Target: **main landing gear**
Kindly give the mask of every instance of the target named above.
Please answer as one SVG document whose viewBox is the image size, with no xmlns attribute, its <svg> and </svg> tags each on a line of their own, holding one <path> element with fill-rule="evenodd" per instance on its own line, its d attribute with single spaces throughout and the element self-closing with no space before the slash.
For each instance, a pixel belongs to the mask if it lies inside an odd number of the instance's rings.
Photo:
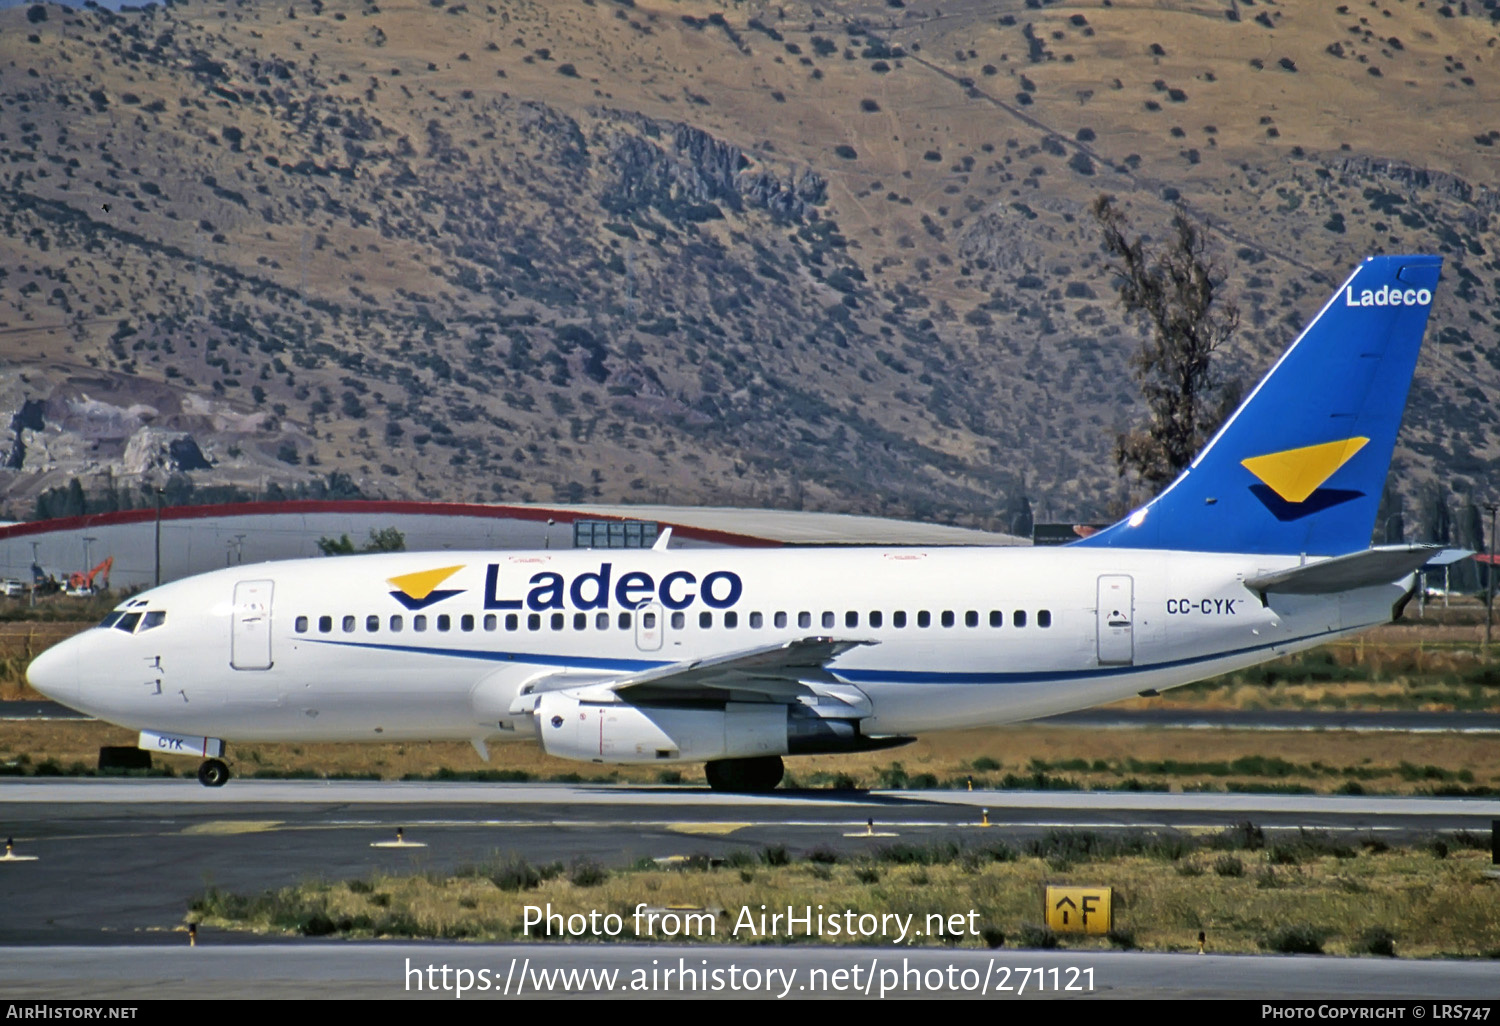
<svg viewBox="0 0 1500 1026">
<path fill-rule="evenodd" d="M 705 774 L 710 787 L 716 791 L 743 792 L 768 792 L 774 790 L 783 778 L 784 764 L 779 756 L 729 759 L 708 762 L 705 767 Z"/>
<path fill-rule="evenodd" d="M 207 759 L 198 767 L 197 776 L 200 783 L 207 787 L 221 787 L 230 779 L 230 772 L 228 766 L 222 761 L 218 759 Z"/>
</svg>

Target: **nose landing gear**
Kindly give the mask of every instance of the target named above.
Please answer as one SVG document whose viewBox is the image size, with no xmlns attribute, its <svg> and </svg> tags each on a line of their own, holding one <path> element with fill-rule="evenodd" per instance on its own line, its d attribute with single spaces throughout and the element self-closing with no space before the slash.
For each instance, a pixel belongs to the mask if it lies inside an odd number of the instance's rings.
<svg viewBox="0 0 1500 1026">
<path fill-rule="evenodd" d="M 199 782 L 206 787 L 222 787 L 230 777 L 229 767 L 222 761 L 218 759 L 207 759 L 198 768 L 197 775 Z"/>
</svg>

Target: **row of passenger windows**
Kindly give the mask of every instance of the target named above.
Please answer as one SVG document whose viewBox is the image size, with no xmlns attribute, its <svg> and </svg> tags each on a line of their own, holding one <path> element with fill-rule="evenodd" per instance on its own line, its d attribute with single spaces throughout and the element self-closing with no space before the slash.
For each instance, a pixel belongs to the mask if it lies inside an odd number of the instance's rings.
<svg viewBox="0 0 1500 1026">
<path fill-rule="evenodd" d="M 947 610 L 936 613 L 936 622 L 943 628 L 957 627 L 961 618 L 964 628 L 978 628 L 981 624 L 981 612 L 972 610 L 959 613 Z M 926 629 L 934 625 L 934 613 L 924 610 L 909 616 L 904 610 L 889 613 L 889 626 L 900 629 L 910 625 Z M 572 613 L 572 630 L 581 631 L 589 629 L 606 630 L 611 629 L 611 613 Z M 405 617 L 396 613 L 383 623 L 379 615 L 364 616 L 363 628 L 368 634 L 387 630 L 396 634 L 406 629 Z M 740 627 L 740 614 L 732 610 L 719 614 L 706 610 L 696 614 L 699 629 L 713 629 L 717 615 L 723 628 L 734 629 Z M 456 618 L 459 631 L 471 632 L 482 624 L 473 614 L 463 614 Z M 877 629 L 886 625 L 886 613 L 871 610 L 862 620 L 867 627 Z M 569 614 L 555 612 L 548 615 L 550 630 L 567 630 Z M 325 634 L 335 632 L 335 617 L 326 615 L 316 618 L 316 632 Z M 432 618 L 436 631 L 445 632 L 454 629 L 454 618 L 445 613 Z M 746 616 L 746 624 L 751 630 L 767 627 L 767 615 L 753 611 Z M 786 629 L 793 620 L 786 611 L 768 615 L 772 628 Z M 359 630 L 359 617 L 345 614 L 337 624 L 345 634 Z M 508 613 L 503 618 L 504 631 L 520 631 L 523 621 L 521 614 Z M 524 616 L 525 630 L 543 630 L 544 614 L 531 613 Z M 482 630 L 492 632 L 501 629 L 502 618 L 492 613 L 483 615 Z M 423 613 L 411 616 L 411 629 L 419 633 L 429 630 L 429 617 Z M 825 610 L 817 620 L 824 630 L 838 627 L 838 614 Z M 613 620 L 620 631 L 632 629 L 633 613 L 620 611 Z M 843 615 L 843 628 L 861 628 L 861 613 L 850 610 Z M 992 609 L 986 617 L 990 629 L 1005 626 L 1006 614 Z M 1028 611 L 1015 609 L 1009 616 L 1012 627 L 1027 627 Z M 640 613 L 642 629 L 656 629 L 658 613 L 648 610 Z M 1035 626 L 1046 629 L 1053 624 L 1050 610 L 1038 610 L 1035 615 Z M 800 612 L 795 618 L 798 629 L 808 629 L 814 626 L 814 613 Z M 669 614 L 672 629 L 685 629 L 688 615 L 681 611 Z M 313 627 L 309 616 L 297 616 L 294 631 L 307 634 Z"/>
</svg>

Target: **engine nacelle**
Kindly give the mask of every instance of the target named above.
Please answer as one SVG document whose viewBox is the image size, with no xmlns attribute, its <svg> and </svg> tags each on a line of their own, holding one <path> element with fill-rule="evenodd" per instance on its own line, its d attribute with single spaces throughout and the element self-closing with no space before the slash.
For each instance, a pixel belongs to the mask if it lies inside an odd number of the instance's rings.
<svg viewBox="0 0 1500 1026">
<path fill-rule="evenodd" d="M 788 753 L 788 709 L 784 705 L 769 703 L 728 703 L 719 708 L 638 706 L 620 702 L 584 702 L 564 692 L 552 691 L 541 694 L 534 713 L 541 742 L 549 755 L 578 760 L 613 763 L 698 761 L 780 755 Z"/>
</svg>

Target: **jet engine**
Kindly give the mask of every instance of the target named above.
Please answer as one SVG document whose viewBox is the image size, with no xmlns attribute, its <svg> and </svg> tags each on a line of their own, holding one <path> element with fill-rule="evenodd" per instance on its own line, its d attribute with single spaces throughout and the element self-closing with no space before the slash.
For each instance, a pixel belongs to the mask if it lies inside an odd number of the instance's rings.
<svg viewBox="0 0 1500 1026">
<path fill-rule="evenodd" d="M 534 711 L 535 728 L 546 752 L 558 757 L 607 763 L 662 762 L 693 762 L 770 757 L 786 754 L 821 754 L 882 749 L 909 742 L 909 737 L 870 738 L 860 734 L 858 718 L 828 717 L 831 707 L 767 702 L 632 703 L 580 697 L 576 692 L 560 690 L 537 695 Z"/>
<path fill-rule="evenodd" d="M 703 761 L 730 758 L 782 755 L 788 752 L 787 706 L 778 704 L 729 702 L 717 707 L 643 706 L 617 702 L 588 702 L 560 691 L 542 693 L 535 709 L 538 734 L 547 753 L 569 759 L 619 763 L 666 761 Z"/>
</svg>

